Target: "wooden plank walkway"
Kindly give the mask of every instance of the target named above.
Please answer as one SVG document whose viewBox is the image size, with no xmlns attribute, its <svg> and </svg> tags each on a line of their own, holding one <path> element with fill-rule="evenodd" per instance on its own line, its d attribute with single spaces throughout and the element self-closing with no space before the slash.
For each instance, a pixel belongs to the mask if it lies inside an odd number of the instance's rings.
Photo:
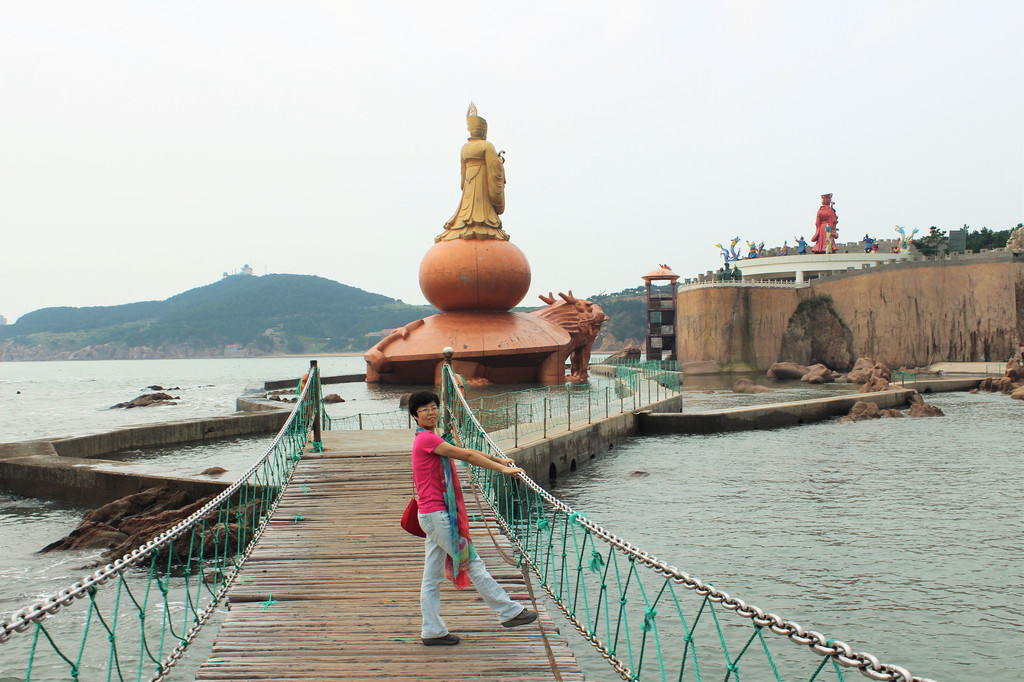
<svg viewBox="0 0 1024 682">
<path fill-rule="evenodd" d="M 404 532 L 398 522 L 412 492 L 410 458 L 412 431 L 324 431 L 324 453 L 305 455 L 270 524 L 229 593 L 230 610 L 214 644 L 212 654 L 196 674 L 196 680 L 370 679 L 411 680 L 555 680 L 536 624 L 505 630 L 472 588 L 459 592 L 447 582 L 442 588 L 442 613 L 451 630 L 463 639 L 454 647 L 424 647 L 420 641 L 419 588 L 423 562 L 423 541 Z M 529 605 L 529 597 L 519 569 L 507 565 L 494 548 L 482 521 L 470 523 L 475 546 L 492 574 L 516 600 Z M 577 661 L 541 603 L 540 618 L 564 680 L 584 680 Z M 540 587 L 534 579 L 534 590 L 540 600 Z"/>
</svg>

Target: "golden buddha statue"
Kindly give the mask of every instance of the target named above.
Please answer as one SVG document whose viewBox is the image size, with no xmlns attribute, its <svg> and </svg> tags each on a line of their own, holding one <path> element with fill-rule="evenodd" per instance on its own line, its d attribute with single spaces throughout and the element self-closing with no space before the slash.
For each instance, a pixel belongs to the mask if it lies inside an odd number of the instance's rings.
<svg viewBox="0 0 1024 682">
<path fill-rule="evenodd" d="M 504 160 L 486 139 L 487 123 L 478 113 L 475 105 L 471 103 L 467 112 L 467 126 L 471 136 L 461 150 L 461 181 L 462 197 L 458 209 L 444 227 L 445 231 L 435 238 L 435 242 L 447 241 L 457 239 L 492 239 L 508 241 L 510 236 L 503 230 L 500 215 L 505 210 L 504 189 L 505 183 Z"/>
</svg>

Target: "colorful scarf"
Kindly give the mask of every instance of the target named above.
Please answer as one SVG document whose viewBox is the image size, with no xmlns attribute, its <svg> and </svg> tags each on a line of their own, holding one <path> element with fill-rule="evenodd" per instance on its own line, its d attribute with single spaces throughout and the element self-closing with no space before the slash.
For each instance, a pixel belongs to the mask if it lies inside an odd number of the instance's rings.
<svg viewBox="0 0 1024 682">
<path fill-rule="evenodd" d="M 441 457 L 441 465 L 446 487 L 444 497 L 448 510 L 452 545 L 455 549 L 455 556 L 447 556 L 445 568 L 446 577 L 451 580 L 457 589 L 464 589 L 470 586 L 469 563 L 478 557 L 469 535 L 468 518 L 462 492 L 454 465 L 449 458 Z"/>
<path fill-rule="evenodd" d="M 444 498 L 448 513 L 452 547 L 456 550 L 454 556 L 447 555 L 445 561 L 445 575 L 459 589 L 464 589 L 472 585 L 469 573 L 469 563 L 478 557 L 469 535 L 468 517 L 459 480 L 452 460 L 440 455 L 440 466 L 445 485 Z M 443 435 L 445 441 L 451 444 L 452 436 L 447 433 Z M 416 433 L 423 429 L 418 427 Z"/>
</svg>

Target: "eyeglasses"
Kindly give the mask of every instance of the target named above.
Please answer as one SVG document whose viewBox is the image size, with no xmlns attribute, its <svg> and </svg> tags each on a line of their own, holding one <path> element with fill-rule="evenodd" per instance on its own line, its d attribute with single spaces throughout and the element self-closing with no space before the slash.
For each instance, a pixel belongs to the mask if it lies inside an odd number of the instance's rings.
<svg viewBox="0 0 1024 682">
<path fill-rule="evenodd" d="M 439 407 L 435 404 L 428 407 L 423 407 L 418 409 L 416 413 L 417 415 L 425 413 L 435 412 L 439 412 Z"/>
</svg>

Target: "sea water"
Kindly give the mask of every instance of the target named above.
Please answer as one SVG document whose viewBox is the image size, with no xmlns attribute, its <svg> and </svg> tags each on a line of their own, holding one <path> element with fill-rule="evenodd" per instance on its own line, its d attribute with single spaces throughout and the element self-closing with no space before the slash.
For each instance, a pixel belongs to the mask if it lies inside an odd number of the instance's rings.
<svg viewBox="0 0 1024 682">
<path fill-rule="evenodd" d="M 1024 405 L 1003 395 L 954 393 L 928 396 L 947 416 L 927 419 L 888 419 L 848 424 L 833 421 L 785 429 L 699 436 L 640 437 L 620 446 L 560 481 L 552 492 L 612 532 L 734 596 L 922 675 L 941 680 L 1017 680 L 1024 665 L 1024 516 L 1021 442 Z M 309 368 L 307 358 L 0 363 L 0 442 L 103 431 L 125 425 L 229 414 L 245 388 L 300 375 Z M 39 547 L 63 536 L 79 523 L 83 507 L 0 494 L 0 618 L 81 578 L 95 552 L 36 554 Z M 173 473 L 189 473 L 216 464 L 234 470 L 258 459 L 270 438 L 262 436 L 119 455 Z M 813 387 L 796 383 L 778 384 L 775 394 L 743 395 L 729 390 L 733 378 L 687 379 L 684 389 L 684 411 L 717 409 L 844 394 L 856 388 L 841 384 Z M 333 417 L 394 410 L 409 387 L 376 387 L 358 383 L 325 386 L 347 400 L 327 407 Z M 172 388 L 179 405 L 113 411 L 108 406 L 131 399 L 153 384 Z M 569 637 L 591 679 L 611 679 L 611 670 L 583 641 Z M 362 358 L 320 358 L 323 375 L 360 373 Z M 24 668 L 24 662 L 6 661 L 0 644 L 0 678 Z M 802 648 L 773 636 L 772 647 Z"/>
<path fill-rule="evenodd" d="M 914 675 L 939 680 L 1009 682 L 1024 679 L 1024 449 L 1024 404 L 999 394 L 943 393 L 925 397 L 945 412 L 945 417 L 884 419 L 853 423 L 826 422 L 766 431 L 636 438 L 616 448 L 560 482 L 551 492 L 592 520 L 682 570 L 744 601 L 907 669 Z M 603 660 L 576 646 L 590 675 L 599 675 Z M 804 648 L 772 635 L 771 650 Z M 859 673 L 849 671 L 846 679 L 861 679 Z"/>
</svg>

